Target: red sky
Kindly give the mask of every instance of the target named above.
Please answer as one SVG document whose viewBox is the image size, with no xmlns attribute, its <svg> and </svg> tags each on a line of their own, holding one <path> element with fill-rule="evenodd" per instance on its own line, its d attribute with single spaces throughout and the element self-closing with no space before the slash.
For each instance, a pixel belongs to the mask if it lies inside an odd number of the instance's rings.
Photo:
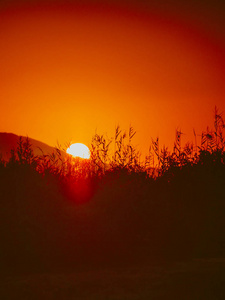
<svg viewBox="0 0 225 300">
<path fill-rule="evenodd" d="M 224 85 L 225 73 L 224 52 L 225 48 L 224 17 L 221 3 L 197 1 L 190 1 L 188 5 L 181 1 L 165 2 L 154 2 L 150 5 L 143 1 L 122 1 L 106 1 L 107 5 L 100 1 L 90 1 L 81 6 L 74 1 L 39 1 L 29 2 L 25 1 L 5 1 L 0 7 L 0 104 L 1 114 L 0 131 L 11 132 L 21 135 L 27 135 L 53 146 L 58 142 L 63 145 L 69 141 L 82 142 L 89 145 L 95 131 L 113 136 L 115 125 L 120 124 L 123 129 L 127 129 L 131 123 L 137 131 L 135 143 L 144 153 L 148 147 L 152 137 L 160 136 L 161 144 L 172 145 L 176 128 L 180 128 L 185 134 L 185 139 L 193 140 L 192 129 L 199 133 L 214 122 L 212 118 L 214 106 L 217 105 L 221 111 L 225 111 L 225 90 Z"/>
</svg>

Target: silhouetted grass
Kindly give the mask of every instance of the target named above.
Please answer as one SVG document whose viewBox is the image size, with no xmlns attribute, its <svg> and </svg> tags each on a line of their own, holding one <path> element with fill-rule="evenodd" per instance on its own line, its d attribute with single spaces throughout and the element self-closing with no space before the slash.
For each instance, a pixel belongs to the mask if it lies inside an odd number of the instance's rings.
<svg viewBox="0 0 225 300">
<path fill-rule="evenodd" d="M 189 143 L 181 147 L 182 131 L 177 131 L 172 153 L 166 148 L 159 149 L 159 139 L 152 140 L 148 155 L 142 160 L 139 152 L 133 144 L 134 130 L 131 126 L 127 134 L 117 127 L 114 138 L 109 138 L 96 134 L 92 140 L 90 161 L 73 158 L 60 149 L 48 155 L 35 156 L 28 138 L 24 140 L 20 138 L 16 149 L 12 149 L 9 161 L 0 160 L 0 197 L 1 201 L 0 220 L 1 245 L 0 256 L 2 271 L 40 270 L 110 264 L 125 264 L 125 263 L 157 260 L 180 259 L 195 257 L 216 257 L 225 255 L 225 159 L 224 122 L 221 114 L 215 108 L 214 129 L 202 132 L 200 145 Z"/>
</svg>

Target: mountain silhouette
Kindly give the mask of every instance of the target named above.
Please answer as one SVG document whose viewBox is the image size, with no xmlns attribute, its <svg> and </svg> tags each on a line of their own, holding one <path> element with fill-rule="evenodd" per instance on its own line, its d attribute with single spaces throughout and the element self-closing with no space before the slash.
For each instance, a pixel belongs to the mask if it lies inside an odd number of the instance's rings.
<svg viewBox="0 0 225 300">
<path fill-rule="evenodd" d="M 16 148 L 18 144 L 20 136 L 16 135 L 17 134 L 10 133 L 0 132 L 0 155 L 1 153 L 3 159 L 7 160 L 10 158 L 11 154 L 11 150 Z M 32 150 L 34 151 L 34 155 L 49 154 L 51 153 L 56 149 L 42 142 L 28 137 L 28 138 L 31 144 Z M 25 140 L 27 137 L 21 136 Z"/>
</svg>

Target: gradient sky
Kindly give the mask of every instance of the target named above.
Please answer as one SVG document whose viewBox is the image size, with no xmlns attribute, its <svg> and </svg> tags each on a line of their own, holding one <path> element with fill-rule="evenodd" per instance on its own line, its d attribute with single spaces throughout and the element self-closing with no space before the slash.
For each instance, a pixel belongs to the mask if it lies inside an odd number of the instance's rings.
<svg viewBox="0 0 225 300">
<path fill-rule="evenodd" d="M 123 129 L 127 129 L 131 123 L 137 132 L 135 143 L 144 154 L 150 144 L 151 137 L 159 136 L 161 143 L 171 146 L 174 139 L 176 128 L 181 128 L 187 141 L 193 139 L 193 127 L 199 135 L 207 126 L 213 124 L 213 109 L 216 104 L 221 111 L 225 111 L 225 29 L 224 18 L 225 6 L 222 1 L 150 1 L 106 1 L 87 1 L 81 6 L 78 1 L 25 1 L 5 0 L 0 3 L 0 104 L 1 114 L 0 131 L 29 136 L 53 146 L 58 142 L 62 145 L 71 141 L 84 143 L 89 145 L 95 132 L 102 133 L 113 136 L 116 125 L 120 124 Z"/>
</svg>

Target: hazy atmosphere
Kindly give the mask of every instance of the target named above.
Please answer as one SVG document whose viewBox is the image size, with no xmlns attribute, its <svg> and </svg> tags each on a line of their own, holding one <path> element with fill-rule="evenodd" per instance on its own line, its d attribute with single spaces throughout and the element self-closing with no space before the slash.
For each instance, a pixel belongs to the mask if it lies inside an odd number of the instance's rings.
<svg viewBox="0 0 225 300">
<path fill-rule="evenodd" d="M 225 61 L 225 1 L 153 1 L 123 0 L 119 1 L 5 0 L 0 2 L 0 199 L 0 299 L 7 300 L 33 299 L 38 300 L 177 300 L 225 300 Z"/>
<path fill-rule="evenodd" d="M 193 127 L 198 135 L 209 125 L 215 104 L 223 111 L 225 91 L 224 86 L 225 73 L 224 62 L 225 37 L 224 28 L 224 3 L 211 1 L 85 1 L 81 4 L 77 1 L 6 1 L 0 4 L 0 56 L 1 64 L 0 75 L 1 117 L 0 132 L 11 132 L 40 140 L 52 146 L 58 142 L 63 145 L 71 141 L 89 144 L 95 132 L 113 135 L 115 127 L 119 124 L 125 130 L 131 124 L 136 130 L 135 144 L 144 152 L 148 149 L 151 139 L 159 136 L 161 144 L 171 145 L 177 127 L 185 133 L 182 138 L 189 140 L 193 138 Z"/>
</svg>

